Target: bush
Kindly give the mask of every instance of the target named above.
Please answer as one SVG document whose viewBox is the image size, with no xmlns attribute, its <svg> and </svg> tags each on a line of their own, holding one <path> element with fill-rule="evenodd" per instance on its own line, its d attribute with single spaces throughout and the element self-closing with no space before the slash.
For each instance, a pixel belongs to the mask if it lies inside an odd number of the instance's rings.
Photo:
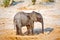
<svg viewBox="0 0 60 40">
<path fill-rule="evenodd" d="M 32 4 L 35 5 L 36 0 L 32 0 Z"/>
<path fill-rule="evenodd" d="M 49 2 L 54 2 L 54 0 L 49 0 Z"/>
<path fill-rule="evenodd" d="M 10 0 L 4 0 L 3 3 L 4 7 L 8 7 L 10 2 Z"/>
</svg>

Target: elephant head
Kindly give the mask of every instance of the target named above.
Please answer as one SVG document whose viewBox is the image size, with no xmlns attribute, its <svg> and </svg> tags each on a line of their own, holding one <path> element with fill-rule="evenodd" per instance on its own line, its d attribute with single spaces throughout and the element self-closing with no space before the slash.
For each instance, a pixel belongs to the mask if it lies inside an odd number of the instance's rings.
<svg viewBox="0 0 60 40">
<path fill-rule="evenodd" d="M 41 14 L 34 11 L 29 15 L 30 19 L 31 20 L 35 22 L 40 22 L 42 25 L 42 33 L 44 33 L 44 27 L 43 18 Z"/>
</svg>

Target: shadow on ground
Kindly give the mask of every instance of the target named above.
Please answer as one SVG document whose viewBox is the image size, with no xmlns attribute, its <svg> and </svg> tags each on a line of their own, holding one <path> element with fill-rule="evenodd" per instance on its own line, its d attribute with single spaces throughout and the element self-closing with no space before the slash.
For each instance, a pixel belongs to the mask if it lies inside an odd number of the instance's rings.
<svg viewBox="0 0 60 40">
<path fill-rule="evenodd" d="M 36 28 L 38 29 L 34 29 L 34 34 L 38 34 L 42 33 L 42 29 Z M 45 27 L 44 32 L 48 32 L 48 34 L 53 31 L 53 28 L 46 28 Z M 27 30 L 26 32 L 23 34 L 27 34 Z"/>
</svg>

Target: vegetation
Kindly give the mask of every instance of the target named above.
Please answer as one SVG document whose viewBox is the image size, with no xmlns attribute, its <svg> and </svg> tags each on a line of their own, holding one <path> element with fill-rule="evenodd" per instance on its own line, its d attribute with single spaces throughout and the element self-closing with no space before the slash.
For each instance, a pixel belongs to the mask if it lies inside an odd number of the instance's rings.
<svg viewBox="0 0 60 40">
<path fill-rule="evenodd" d="M 32 5 L 35 5 L 36 0 L 32 0 Z"/>
<path fill-rule="evenodd" d="M 6 7 L 10 6 L 13 2 L 15 0 L 4 0 L 3 2 L 3 6 Z"/>
<path fill-rule="evenodd" d="M 49 2 L 54 2 L 54 0 L 49 0 Z"/>
<path fill-rule="evenodd" d="M 3 3 L 4 7 L 8 7 L 10 2 L 10 0 L 4 0 Z"/>
</svg>

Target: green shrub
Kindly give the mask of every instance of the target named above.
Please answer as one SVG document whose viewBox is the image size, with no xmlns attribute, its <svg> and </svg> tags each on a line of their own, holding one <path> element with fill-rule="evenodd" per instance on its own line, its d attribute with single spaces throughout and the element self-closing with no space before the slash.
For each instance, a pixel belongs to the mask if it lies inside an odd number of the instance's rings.
<svg viewBox="0 0 60 40">
<path fill-rule="evenodd" d="M 49 2 L 54 2 L 54 0 L 49 0 Z"/>
<path fill-rule="evenodd" d="M 3 3 L 4 7 L 8 7 L 10 2 L 10 0 L 4 0 Z"/>
<path fill-rule="evenodd" d="M 32 4 L 35 5 L 36 0 L 32 0 Z"/>
</svg>

